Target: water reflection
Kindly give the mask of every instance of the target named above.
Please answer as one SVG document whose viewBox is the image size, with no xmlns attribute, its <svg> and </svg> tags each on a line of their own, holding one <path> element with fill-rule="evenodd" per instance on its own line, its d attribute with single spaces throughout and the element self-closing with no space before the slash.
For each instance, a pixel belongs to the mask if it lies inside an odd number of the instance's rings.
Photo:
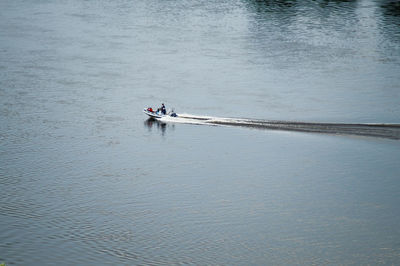
<svg viewBox="0 0 400 266">
<path fill-rule="evenodd" d="M 380 43 L 381 49 L 378 50 L 386 55 L 386 60 L 395 60 L 399 53 L 400 33 L 400 1 L 383 1 L 378 4 L 377 14 L 379 14 L 378 19 L 378 25 L 380 33 L 382 38 L 379 43 Z"/>
<path fill-rule="evenodd" d="M 331 3 L 337 3 L 341 4 L 340 3 L 352 2 L 356 2 L 359 0 L 323 0 L 321 1 L 317 1 L 322 5 L 329 5 Z"/>
<path fill-rule="evenodd" d="M 248 2 L 250 3 L 256 7 L 259 11 L 267 11 L 282 10 L 286 10 L 291 7 L 295 6 L 298 2 L 295 0 L 252 0 Z"/>
<path fill-rule="evenodd" d="M 348 43 L 344 42 L 349 38 L 353 38 L 358 20 L 356 13 L 358 0 L 348 0 L 344 1 L 336 0 L 306 1 L 272 0 L 248 0 L 247 8 L 251 14 L 249 22 L 249 44 L 251 48 L 257 50 L 263 56 L 251 59 L 251 63 L 266 65 L 270 65 L 275 69 L 279 70 L 292 68 L 300 65 L 302 69 L 307 68 L 313 69 L 317 63 L 319 67 L 323 64 L 329 63 L 349 55 Z M 353 49 L 359 49 L 356 44 Z M 332 36 L 341 36 L 337 38 L 332 38 Z"/>
<path fill-rule="evenodd" d="M 296 1 L 282 0 L 250 0 L 246 3 L 248 3 L 248 8 L 251 13 L 256 15 L 257 20 L 272 19 L 277 22 L 284 24 L 286 24 L 285 20 L 291 19 L 297 15 L 297 5 L 298 5 Z M 275 19 L 274 20 L 274 16 L 278 16 L 282 21 Z"/>
<path fill-rule="evenodd" d="M 326 17 L 327 13 L 338 13 L 338 15 L 346 15 L 349 11 L 353 11 L 357 6 L 356 4 L 359 0 L 322 0 L 314 2 L 290 0 L 247 0 L 250 11 L 260 16 L 265 16 L 264 18 L 269 20 L 273 19 L 277 20 L 274 25 L 276 25 L 283 20 L 291 19 L 295 22 L 299 24 L 299 20 L 293 20 L 297 16 L 310 18 L 321 17 Z M 277 16 L 275 19 L 274 15 Z"/>
<path fill-rule="evenodd" d="M 254 7 L 255 11 L 267 13 L 268 12 L 286 13 L 297 12 L 302 13 L 305 9 L 310 8 L 314 9 L 315 5 L 318 5 L 323 8 L 328 7 L 326 8 L 331 8 L 335 9 L 342 4 L 344 4 L 346 8 L 349 7 L 346 3 L 355 3 L 359 0 L 322 0 L 314 2 L 303 1 L 289 0 L 249 0 L 248 2 L 250 6 Z"/>
<path fill-rule="evenodd" d="M 381 30 L 385 36 L 389 39 L 393 41 L 398 42 L 400 41 L 400 2 L 398 1 L 383 1 L 379 6 L 379 10 L 380 10 L 382 14 L 380 17 L 381 22 L 380 25 Z"/>
<path fill-rule="evenodd" d="M 400 2 L 398 1 L 383 1 L 380 7 L 384 10 L 385 15 L 391 16 L 400 17 Z"/>
<path fill-rule="evenodd" d="M 147 127 L 149 132 L 150 132 L 154 129 L 153 128 L 157 130 L 159 132 L 161 132 L 162 136 L 164 136 L 166 132 L 167 128 L 172 129 L 176 128 L 174 127 L 176 126 L 172 124 L 168 124 L 152 118 L 148 118 L 144 123 L 145 127 Z"/>
</svg>

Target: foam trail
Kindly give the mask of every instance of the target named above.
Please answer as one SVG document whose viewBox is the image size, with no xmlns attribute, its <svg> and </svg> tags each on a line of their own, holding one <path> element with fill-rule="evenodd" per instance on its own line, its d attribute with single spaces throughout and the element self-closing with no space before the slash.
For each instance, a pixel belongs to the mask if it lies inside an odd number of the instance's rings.
<svg viewBox="0 0 400 266">
<path fill-rule="evenodd" d="M 207 124 L 208 119 L 202 119 L 190 117 L 181 117 L 179 114 L 178 117 L 174 117 L 166 116 L 159 119 L 157 121 L 164 122 L 183 123 L 186 124 L 193 124 L 202 125 Z"/>
<path fill-rule="evenodd" d="M 353 135 L 384 138 L 395 139 L 400 140 L 400 124 L 352 123 L 330 123 L 308 122 L 286 121 L 267 120 L 255 119 L 227 118 L 206 116 L 202 116 L 187 114 L 178 114 L 178 118 L 168 117 L 163 118 L 159 121 L 182 123 L 186 123 L 204 125 L 229 126 L 235 126 L 253 128 L 275 130 L 297 131 L 304 132 L 320 133 L 344 135 Z"/>
</svg>

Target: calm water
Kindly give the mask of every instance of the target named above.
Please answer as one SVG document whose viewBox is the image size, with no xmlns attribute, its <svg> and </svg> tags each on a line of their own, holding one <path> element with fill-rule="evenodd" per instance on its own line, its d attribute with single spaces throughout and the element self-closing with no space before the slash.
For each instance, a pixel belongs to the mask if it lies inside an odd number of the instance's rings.
<svg viewBox="0 0 400 266">
<path fill-rule="evenodd" d="M 162 0 L 108 1 L 6 1 L 0 1 L 0 260 L 9 265 L 80 265 L 119 264 L 134 265 L 183 264 L 261 265 L 272 264 L 400 264 L 400 195 L 400 141 L 382 138 L 261 130 L 257 129 L 148 121 L 141 109 L 164 102 L 178 112 L 194 115 L 274 120 L 343 123 L 400 123 L 400 6 L 398 1 L 349 0 L 345 1 L 262 1 L 250 0 L 216 1 Z"/>
</svg>

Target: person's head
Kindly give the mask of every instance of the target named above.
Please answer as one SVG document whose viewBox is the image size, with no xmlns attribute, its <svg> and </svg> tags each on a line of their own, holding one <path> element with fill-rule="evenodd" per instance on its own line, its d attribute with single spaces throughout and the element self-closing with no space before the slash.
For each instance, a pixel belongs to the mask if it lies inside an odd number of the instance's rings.
<svg viewBox="0 0 400 266">
<path fill-rule="evenodd" d="M 164 103 L 162 103 L 162 106 L 164 106 Z"/>
</svg>

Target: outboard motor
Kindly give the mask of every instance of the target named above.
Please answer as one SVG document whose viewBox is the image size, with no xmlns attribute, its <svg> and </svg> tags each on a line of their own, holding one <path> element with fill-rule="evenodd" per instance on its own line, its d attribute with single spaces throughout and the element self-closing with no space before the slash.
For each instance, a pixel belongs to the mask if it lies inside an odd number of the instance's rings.
<svg viewBox="0 0 400 266">
<path fill-rule="evenodd" d="M 177 115 L 174 111 L 174 109 L 173 109 L 168 112 L 171 117 L 177 117 Z"/>
</svg>

